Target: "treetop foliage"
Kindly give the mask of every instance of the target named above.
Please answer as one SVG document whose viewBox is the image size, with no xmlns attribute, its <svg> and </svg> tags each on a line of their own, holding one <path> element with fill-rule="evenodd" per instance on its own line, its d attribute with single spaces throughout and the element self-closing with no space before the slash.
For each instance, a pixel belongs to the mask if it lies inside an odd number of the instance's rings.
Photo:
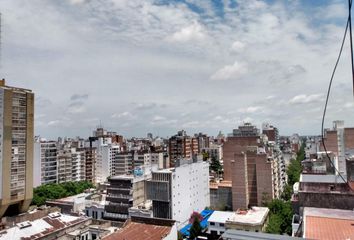
<svg viewBox="0 0 354 240">
<path fill-rule="evenodd" d="M 36 206 L 44 205 L 47 200 L 52 199 L 58 199 L 66 197 L 75 195 L 83 192 L 87 189 L 91 188 L 95 188 L 93 184 L 87 181 L 80 181 L 78 182 L 68 182 L 57 184 L 48 184 L 42 185 L 36 188 L 34 188 L 33 193 L 32 205 L 38 205 Z"/>
</svg>

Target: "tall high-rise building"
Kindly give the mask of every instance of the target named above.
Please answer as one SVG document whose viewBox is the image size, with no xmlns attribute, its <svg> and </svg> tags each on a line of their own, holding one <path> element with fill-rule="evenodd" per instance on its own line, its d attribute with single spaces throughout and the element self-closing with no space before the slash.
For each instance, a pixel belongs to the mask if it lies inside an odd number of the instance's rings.
<svg viewBox="0 0 354 240">
<path fill-rule="evenodd" d="M 5 84 L 5 79 L 0 80 L 0 171 L 0 218 L 5 213 L 8 208 L 13 206 L 15 211 L 23 212 L 27 210 L 31 202 L 33 194 L 33 164 L 34 134 L 33 130 L 34 124 L 34 95 L 31 90 L 7 86 Z"/>
<path fill-rule="evenodd" d="M 249 146 L 260 146 L 260 137 L 259 130 L 254 126 L 247 123 L 242 126 L 239 126 L 238 129 L 234 129 L 232 134 L 229 135 L 226 141 L 223 146 L 224 174 L 224 180 L 232 181 L 232 173 L 231 164 L 235 161 L 236 155 L 242 153 L 240 152 L 246 151 Z"/>
<path fill-rule="evenodd" d="M 173 167 L 177 160 L 180 159 L 192 159 L 193 149 L 194 144 L 193 146 L 192 138 L 185 133 L 187 132 L 183 130 L 181 131 L 180 131 L 169 139 L 169 150 L 170 166 Z M 194 143 L 197 144 L 196 140 Z M 198 147 L 195 148 L 198 149 Z"/>
<path fill-rule="evenodd" d="M 33 187 L 37 187 L 43 184 L 57 183 L 58 177 L 57 142 L 55 141 L 48 141 L 44 139 L 38 138 L 35 142 L 34 154 L 33 169 L 34 173 L 34 178 Z"/>
</svg>

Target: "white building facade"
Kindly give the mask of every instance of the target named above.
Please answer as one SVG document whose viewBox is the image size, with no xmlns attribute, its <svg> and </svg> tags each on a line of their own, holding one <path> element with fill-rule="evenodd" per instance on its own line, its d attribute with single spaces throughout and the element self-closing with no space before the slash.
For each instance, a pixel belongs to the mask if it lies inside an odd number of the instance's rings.
<svg viewBox="0 0 354 240">
<path fill-rule="evenodd" d="M 186 223 L 193 211 L 199 212 L 210 206 L 209 177 L 209 163 L 202 161 L 191 162 L 187 160 L 184 164 L 180 164 L 178 167 L 156 171 L 152 172 L 152 179 L 147 182 L 147 198 L 152 200 L 153 212 L 154 217 L 172 219 L 177 221 L 177 225 L 182 225 Z"/>
</svg>

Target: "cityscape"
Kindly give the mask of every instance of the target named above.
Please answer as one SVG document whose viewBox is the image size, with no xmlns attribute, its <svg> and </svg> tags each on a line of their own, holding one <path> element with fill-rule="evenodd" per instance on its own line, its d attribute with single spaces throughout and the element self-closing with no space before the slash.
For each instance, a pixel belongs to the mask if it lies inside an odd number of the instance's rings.
<svg viewBox="0 0 354 240">
<path fill-rule="evenodd" d="M 184 1 L 94 0 L 32 1 L 0 1 L 1 22 L 0 108 L 0 240 L 58 239 L 63 240 L 187 240 L 302 239 L 354 239 L 354 150 L 353 93 L 354 65 L 348 70 L 353 59 L 351 24 L 351 2 L 328 0 L 322 2 L 302 1 Z"/>
</svg>

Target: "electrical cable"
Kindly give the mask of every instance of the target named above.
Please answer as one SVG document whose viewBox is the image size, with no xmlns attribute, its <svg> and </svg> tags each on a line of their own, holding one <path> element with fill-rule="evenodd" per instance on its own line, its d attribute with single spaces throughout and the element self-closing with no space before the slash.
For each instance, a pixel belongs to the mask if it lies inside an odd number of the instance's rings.
<svg viewBox="0 0 354 240">
<path fill-rule="evenodd" d="M 354 94 L 354 67 L 353 52 L 353 48 L 352 33 L 352 29 L 351 12 L 351 8 L 352 0 L 348 0 L 349 12 L 348 18 L 349 24 L 350 41 L 351 58 L 352 75 L 353 89 L 353 96 Z"/>
<path fill-rule="evenodd" d="M 345 183 L 348 185 L 349 189 L 353 191 L 353 190 L 349 184 L 344 178 L 331 160 L 326 148 L 324 138 L 324 125 L 325 117 L 327 109 L 328 102 L 331 88 L 335 73 L 340 59 L 342 54 L 343 48 L 348 30 L 349 27 L 350 36 L 351 35 L 351 14 L 352 0 L 348 0 L 349 6 L 349 13 L 347 22 L 345 30 L 340 49 L 332 74 L 330 80 L 327 93 L 326 100 L 323 113 L 321 128 L 321 133 L 322 143 L 327 157 L 328 157 L 329 161 L 334 169 Z M 353 82 L 354 80 L 354 70 L 353 57 L 352 58 L 352 66 Z M 351 56 L 353 56 L 352 44 L 351 45 Z M 352 36 L 349 38 L 352 39 Z"/>
</svg>

